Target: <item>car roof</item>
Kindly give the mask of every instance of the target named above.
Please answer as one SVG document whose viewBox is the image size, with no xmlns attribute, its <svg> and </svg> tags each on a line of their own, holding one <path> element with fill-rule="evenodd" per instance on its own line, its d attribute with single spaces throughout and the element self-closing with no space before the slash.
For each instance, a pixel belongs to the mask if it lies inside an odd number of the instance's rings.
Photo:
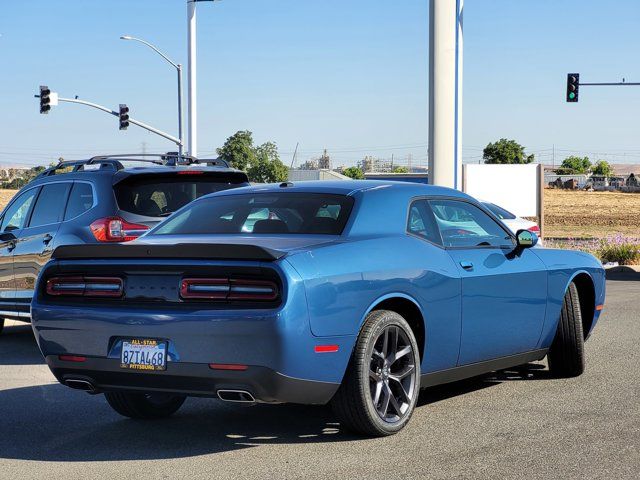
<svg viewBox="0 0 640 480">
<path fill-rule="evenodd" d="M 63 173 L 54 173 L 49 170 L 38 176 L 26 186 L 30 187 L 53 182 L 96 179 L 100 178 L 108 181 L 112 179 L 114 184 L 132 176 L 141 175 L 165 175 L 182 171 L 201 171 L 207 173 L 244 176 L 244 180 L 247 181 L 245 173 L 239 170 L 227 167 L 217 166 L 210 166 L 203 164 L 181 165 L 167 165 L 133 166 L 124 165 L 121 169 L 100 167 L 100 164 L 96 164 L 97 168 L 85 169 Z"/>
<path fill-rule="evenodd" d="M 410 182 L 375 180 L 360 180 L 326 181 L 314 181 L 287 182 L 270 184 L 261 184 L 218 192 L 210 195 L 220 196 L 253 193 L 273 193 L 278 192 L 321 193 L 345 195 L 350 195 L 371 190 L 385 190 L 390 193 L 397 193 L 402 195 L 419 196 L 443 196 L 469 198 L 466 194 L 454 189 Z"/>
</svg>

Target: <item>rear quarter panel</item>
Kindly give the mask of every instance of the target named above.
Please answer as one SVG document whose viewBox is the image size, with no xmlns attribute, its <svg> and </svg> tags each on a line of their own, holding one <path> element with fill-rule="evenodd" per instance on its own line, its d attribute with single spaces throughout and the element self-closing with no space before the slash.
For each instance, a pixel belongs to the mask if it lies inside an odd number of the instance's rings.
<svg viewBox="0 0 640 480">
<path fill-rule="evenodd" d="M 603 304 L 605 300 L 606 279 L 604 269 L 598 260 L 590 254 L 582 252 L 565 250 L 541 248 L 532 250 L 545 264 L 548 270 L 548 301 L 544 325 L 539 344 L 539 348 L 546 348 L 550 346 L 554 338 L 560 316 L 564 296 L 571 282 L 580 274 L 586 274 L 592 280 L 595 292 L 595 305 Z M 584 332 L 587 336 L 594 329 L 601 311 L 586 312 L 582 311 L 583 315 L 593 315 L 590 332 Z"/>
<path fill-rule="evenodd" d="M 289 256 L 288 260 L 300 274 L 305 284 L 312 333 L 317 337 L 350 336 L 355 340 L 368 313 L 380 302 L 393 297 L 405 298 L 417 305 L 424 319 L 426 335 L 424 348 L 423 371 L 428 372 L 455 366 L 458 359 L 461 327 L 460 290 L 460 279 L 455 265 L 446 251 L 420 239 L 407 235 L 383 237 L 367 237 L 313 249 L 311 251 Z"/>
</svg>

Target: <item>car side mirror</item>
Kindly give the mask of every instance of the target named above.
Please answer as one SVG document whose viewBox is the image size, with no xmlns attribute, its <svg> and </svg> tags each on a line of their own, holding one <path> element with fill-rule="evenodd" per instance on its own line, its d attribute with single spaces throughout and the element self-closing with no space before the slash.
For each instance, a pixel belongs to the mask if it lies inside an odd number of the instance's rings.
<svg viewBox="0 0 640 480">
<path fill-rule="evenodd" d="M 3 232 L 1 233 L 0 234 L 0 241 L 3 242 L 10 242 L 16 240 L 17 237 L 12 233 L 10 232 Z"/>
<path fill-rule="evenodd" d="M 518 248 L 530 248 L 534 246 L 538 243 L 538 236 L 534 233 L 528 230 L 521 229 L 517 231 L 516 235 L 517 243 Z"/>
</svg>

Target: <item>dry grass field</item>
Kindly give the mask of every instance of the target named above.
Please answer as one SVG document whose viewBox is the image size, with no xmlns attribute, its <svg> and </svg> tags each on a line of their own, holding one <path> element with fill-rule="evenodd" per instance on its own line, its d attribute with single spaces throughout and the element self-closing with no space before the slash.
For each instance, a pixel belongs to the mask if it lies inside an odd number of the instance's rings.
<svg viewBox="0 0 640 480">
<path fill-rule="evenodd" d="M 571 238 L 594 237 L 603 237 L 619 233 L 634 237 L 640 237 L 640 194 L 609 192 L 594 192 L 545 189 L 545 237 L 567 237 Z M 15 190 L 0 190 L 0 209 L 4 207 L 17 191 Z"/>
<path fill-rule="evenodd" d="M 601 192 L 575 191 L 549 189 L 545 189 L 544 193 L 545 217 L 544 237 L 567 237 L 572 238 L 595 237 L 605 237 L 609 235 L 620 234 L 632 237 L 640 238 L 640 193 Z"/>
<path fill-rule="evenodd" d="M 9 201 L 10 201 L 17 191 L 18 190 L 0 189 L 0 209 L 3 209 Z"/>
</svg>

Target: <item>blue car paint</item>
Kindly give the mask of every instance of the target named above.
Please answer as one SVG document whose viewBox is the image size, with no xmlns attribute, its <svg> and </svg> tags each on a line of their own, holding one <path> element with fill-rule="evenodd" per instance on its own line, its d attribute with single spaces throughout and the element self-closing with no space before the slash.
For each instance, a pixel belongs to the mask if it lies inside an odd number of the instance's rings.
<svg viewBox="0 0 640 480">
<path fill-rule="evenodd" d="M 340 384 L 366 314 L 388 298 L 403 298 L 416 304 L 421 312 L 426 330 L 422 373 L 435 372 L 488 359 L 550 347 L 556 330 L 563 297 L 574 275 L 585 273 L 592 279 L 597 305 L 604 303 L 604 273 L 597 260 L 588 254 L 548 249 L 525 250 L 516 255 L 502 248 L 446 249 L 406 233 L 407 211 L 413 198 L 446 196 L 478 203 L 467 195 L 445 188 L 389 182 L 362 181 L 358 182 L 305 182 L 286 189 L 293 192 L 321 192 L 353 195 L 356 204 L 341 236 L 311 235 L 276 235 L 154 236 L 152 231 L 135 242 L 144 244 L 209 243 L 255 244 L 283 251 L 285 257 L 259 266 L 274 269 L 282 280 L 284 297 L 280 308 L 259 310 L 213 310 L 189 306 L 171 311 L 152 306 L 143 308 L 54 305 L 37 295 L 32 304 L 33 328 L 44 356 L 69 353 L 91 356 L 117 356 L 117 339 L 140 336 L 168 338 L 173 361 L 204 364 L 213 362 L 265 366 L 288 377 Z M 233 189 L 209 196 L 236 195 L 249 192 L 282 192 L 280 185 Z M 40 278 L 61 267 L 73 268 L 74 261 L 52 261 Z M 339 345 L 336 353 L 320 354 L 313 351 L 316 345 Z M 246 262 L 209 261 L 210 266 L 250 264 Z M 161 270 L 173 262 L 166 260 L 147 260 Z M 459 267 L 462 260 L 475 264 L 471 273 Z M 109 264 L 110 260 L 83 261 L 90 266 Z M 145 261 L 122 261 L 117 264 L 132 267 Z M 600 312 L 585 312 L 594 315 L 593 326 Z"/>
<path fill-rule="evenodd" d="M 547 302 L 547 273 L 543 262 L 530 250 L 524 250 L 518 255 L 510 256 L 510 250 L 489 247 L 469 249 L 450 249 L 449 253 L 456 263 L 462 278 L 462 330 L 459 365 L 469 364 L 515 354 L 521 352 L 534 350 L 539 340 Z M 473 268 L 463 269 L 461 264 L 469 261 Z"/>
</svg>

